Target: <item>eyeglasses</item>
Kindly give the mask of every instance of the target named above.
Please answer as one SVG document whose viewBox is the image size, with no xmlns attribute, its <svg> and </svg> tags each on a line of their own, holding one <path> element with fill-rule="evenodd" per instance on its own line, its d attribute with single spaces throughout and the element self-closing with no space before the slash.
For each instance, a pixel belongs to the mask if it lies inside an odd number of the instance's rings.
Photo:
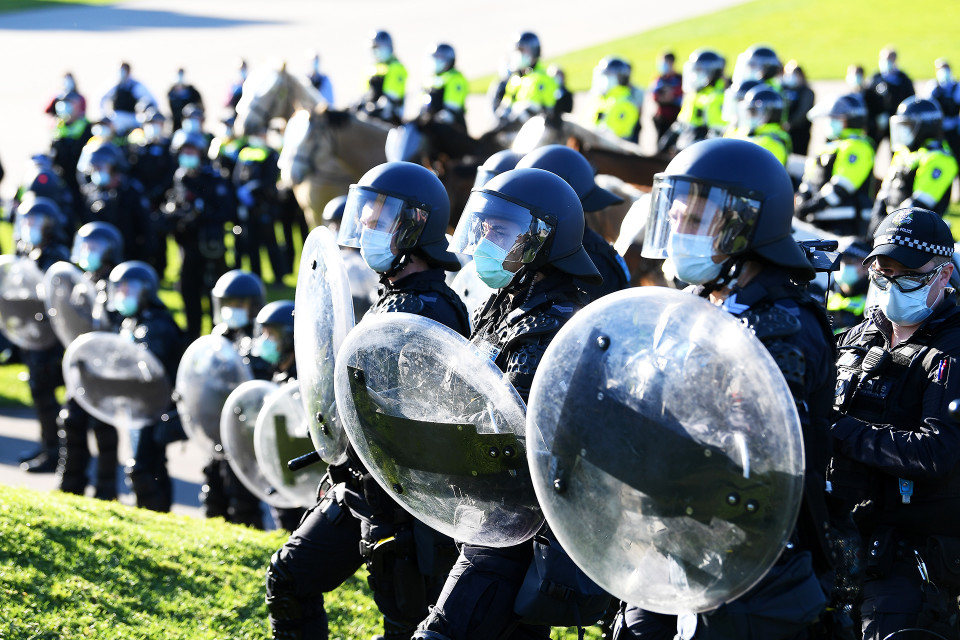
<svg viewBox="0 0 960 640">
<path fill-rule="evenodd" d="M 938 275 L 946 263 L 944 263 L 930 271 L 925 273 L 913 273 L 896 276 L 888 276 L 871 266 L 869 269 L 869 276 L 871 281 L 882 291 L 887 291 L 892 283 L 903 293 L 909 293 L 920 289 L 927 285 L 932 279 Z"/>
</svg>

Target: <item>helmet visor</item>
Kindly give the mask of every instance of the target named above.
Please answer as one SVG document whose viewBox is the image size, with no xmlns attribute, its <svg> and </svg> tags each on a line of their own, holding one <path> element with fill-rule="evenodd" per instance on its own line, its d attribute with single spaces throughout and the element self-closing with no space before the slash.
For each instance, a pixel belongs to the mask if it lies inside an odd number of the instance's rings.
<svg viewBox="0 0 960 640">
<path fill-rule="evenodd" d="M 85 271 L 96 270 L 103 265 L 103 259 L 110 250 L 111 246 L 107 241 L 101 238 L 91 237 L 76 237 L 71 252 L 71 261 Z"/>
<path fill-rule="evenodd" d="M 398 196 L 389 194 L 366 187 L 351 184 L 349 191 L 337 240 L 341 245 L 359 248 L 362 233 L 367 229 L 391 234 L 393 246 L 399 251 L 405 251 L 415 247 L 427 222 L 429 211 L 425 208 L 411 203 Z"/>
<path fill-rule="evenodd" d="M 748 246 L 759 216 L 761 202 L 755 194 L 741 194 L 725 186 L 714 185 L 686 178 L 660 175 L 655 178 L 642 255 L 646 257 L 660 259 L 668 257 L 668 249 L 671 245 L 671 235 L 680 234 L 687 239 L 696 236 L 713 238 L 710 243 L 694 243 L 700 248 L 698 257 L 721 255 L 732 255 L 743 252 Z"/>
<path fill-rule="evenodd" d="M 890 117 L 890 142 L 892 148 L 903 147 L 909 147 L 914 144 L 917 138 L 919 127 L 919 122 L 911 119 L 895 115 Z"/>
<path fill-rule="evenodd" d="M 472 256 L 479 242 L 485 239 L 507 252 L 504 264 L 529 264 L 534 260 L 554 230 L 554 225 L 538 216 L 528 206 L 506 199 L 499 194 L 483 191 L 472 191 L 449 246 L 449 251 Z"/>
</svg>

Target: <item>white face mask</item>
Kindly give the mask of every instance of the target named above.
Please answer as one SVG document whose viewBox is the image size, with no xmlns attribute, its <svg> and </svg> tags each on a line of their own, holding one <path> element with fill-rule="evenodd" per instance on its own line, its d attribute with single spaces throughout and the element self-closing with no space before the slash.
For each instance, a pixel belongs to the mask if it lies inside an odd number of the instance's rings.
<svg viewBox="0 0 960 640">
<path fill-rule="evenodd" d="M 713 237 L 701 235 L 672 233 L 670 237 L 670 244 L 668 248 L 668 255 L 675 267 L 679 279 L 690 284 L 699 285 L 712 281 L 720 275 L 722 263 L 713 262 Z"/>
<path fill-rule="evenodd" d="M 360 239 L 360 246 L 361 256 L 370 268 L 382 274 L 390 269 L 396 257 L 391 248 L 393 233 L 381 231 L 374 229 L 363 229 Z"/>
<path fill-rule="evenodd" d="M 943 294 L 942 290 L 932 306 L 927 306 L 926 299 L 936 279 L 930 283 L 915 291 L 905 293 L 901 291 L 895 285 L 890 285 L 887 291 L 877 290 L 876 299 L 878 306 L 884 314 L 892 323 L 902 326 L 910 326 L 918 324 L 927 318 L 942 298 Z"/>
</svg>

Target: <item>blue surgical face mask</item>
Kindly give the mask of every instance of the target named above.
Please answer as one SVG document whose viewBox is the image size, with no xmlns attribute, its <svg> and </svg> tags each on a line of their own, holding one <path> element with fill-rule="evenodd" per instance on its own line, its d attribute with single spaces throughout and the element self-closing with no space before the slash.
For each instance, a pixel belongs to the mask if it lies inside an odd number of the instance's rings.
<svg viewBox="0 0 960 640">
<path fill-rule="evenodd" d="M 719 276 L 722 268 L 722 263 L 716 263 L 713 259 L 713 237 L 703 235 L 672 233 L 670 237 L 670 245 L 668 249 L 668 255 L 674 264 L 678 276 L 681 280 L 690 284 L 699 285 L 712 281 Z"/>
<path fill-rule="evenodd" d="M 894 285 L 889 286 L 887 291 L 877 290 L 876 297 L 877 304 L 882 312 L 892 323 L 902 326 L 910 326 L 918 324 L 927 318 L 933 312 L 933 307 L 927 306 L 926 301 L 931 288 L 936 279 L 918 290 L 906 293 Z M 942 297 L 942 290 L 934 303 L 934 308 Z"/>
<path fill-rule="evenodd" d="M 668 62 L 664 60 L 660 60 L 657 65 L 657 69 L 660 74 L 666 74 L 670 70 L 670 66 Z"/>
<path fill-rule="evenodd" d="M 221 307 L 220 314 L 221 321 L 231 329 L 238 329 L 249 325 L 250 323 L 246 309 L 233 307 Z"/>
<path fill-rule="evenodd" d="M 827 139 L 833 140 L 839 138 L 844 128 L 844 124 L 842 120 L 830 119 L 827 122 L 827 128 L 826 135 Z"/>
<path fill-rule="evenodd" d="M 134 297 L 120 293 L 116 293 L 113 298 L 112 305 L 116 311 L 125 317 L 130 317 L 137 313 L 139 307 L 138 300 Z"/>
<path fill-rule="evenodd" d="M 73 105 L 68 102 L 64 101 L 58 101 L 55 105 L 55 109 L 56 113 L 59 118 L 64 119 L 70 118 L 73 114 Z"/>
<path fill-rule="evenodd" d="M 393 233 L 366 228 L 361 232 L 360 243 L 361 255 L 369 267 L 375 271 L 382 273 L 389 270 L 397 257 L 393 252 L 391 248 Z"/>
<path fill-rule="evenodd" d="M 94 272 L 101 268 L 102 264 L 102 256 L 98 253 L 94 252 L 90 252 L 79 259 L 78 266 L 83 270 L 87 272 Z"/>
<path fill-rule="evenodd" d="M 109 184 L 111 180 L 111 176 L 109 172 L 100 170 L 95 170 L 91 176 L 91 181 L 97 186 L 101 187 L 105 186 Z"/>
<path fill-rule="evenodd" d="M 881 59 L 879 62 L 879 69 L 882 74 L 890 73 L 893 68 L 893 64 L 891 60 L 887 59 Z"/>
<path fill-rule="evenodd" d="M 270 364 L 275 366 L 280 362 L 281 354 L 277 342 L 274 340 L 265 336 L 262 336 L 255 341 L 251 351 L 253 355 L 261 358 Z"/>
<path fill-rule="evenodd" d="M 33 226 L 28 228 L 25 240 L 30 246 L 35 248 L 43 244 L 43 232 L 41 228 Z"/>
<path fill-rule="evenodd" d="M 942 86 L 945 86 L 950 84 L 952 80 L 952 75 L 950 67 L 941 67 L 936 70 L 936 76 L 938 84 Z"/>
<path fill-rule="evenodd" d="M 200 166 L 200 157 L 195 154 L 180 154 L 178 157 L 178 165 L 182 168 L 189 170 L 195 169 Z"/>
<path fill-rule="evenodd" d="M 392 51 L 386 47 L 382 47 L 378 46 L 373 48 L 373 53 L 375 60 L 379 63 L 384 63 L 391 59 Z"/>
<path fill-rule="evenodd" d="M 476 246 L 473 253 L 473 257 L 478 277 L 483 283 L 492 288 L 499 289 L 509 284 L 515 274 L 504 268 L 503 264 L 508 252 L 489 239 L 483 238 Z"/>
<path fill-rule="evenodd" d="M 434 70 L 435 74 L 440 74 L 444 72 L 446 67 L 446 63 L 444 60 L 437 58 L 433 58 L 434 66 Z"/>
</svg>

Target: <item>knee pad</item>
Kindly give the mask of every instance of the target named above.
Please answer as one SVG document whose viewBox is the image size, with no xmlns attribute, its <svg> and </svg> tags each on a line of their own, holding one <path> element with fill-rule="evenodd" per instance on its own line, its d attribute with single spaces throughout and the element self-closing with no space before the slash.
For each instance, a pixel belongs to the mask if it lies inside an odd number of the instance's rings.
<svg viewBox="0 0 960 640">
<path fill-rule="evenodd" d="M 299 600 L 295 597 L 296 591 L 296 583 L 292 575 L 287 569 L 281 557 L 281 552 L 277 551 L 272 555 L 266 576 L 266 594 L 265 598 L 268 610 L 272 618 L 279 620 L 295 620 L 299 621 L 302 617 L 302 607 Z"/>
</svg>

